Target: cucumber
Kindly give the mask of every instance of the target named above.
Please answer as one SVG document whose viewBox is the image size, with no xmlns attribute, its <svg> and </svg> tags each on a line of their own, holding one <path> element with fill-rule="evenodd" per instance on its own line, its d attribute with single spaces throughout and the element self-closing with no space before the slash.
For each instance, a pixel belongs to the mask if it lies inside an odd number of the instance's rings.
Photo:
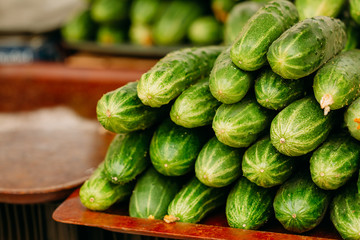
<svg viewBox="0 0 360 240">
<path fill-rule="evenodd" d="M 353 175 L 358 170 L 360 163 L 360 144 L 349 135 L 345 133 L 338 133 L 340 134 L 333 135 L 328 138 L 323 145 L 318 148 L 312 155 L 310 161 L 310 169 L 313 182 L 319 187 L 326 190 L 334 190 L 344 185 Z"/>
<path fill-rule="evenodd" d="M 299 156 L 304 155 L 312 151 L 320 145 L 327 137 L 334 126 L 335 122 L 335 116 L 331 113 L 325 116 L 324 115 L 320 107 L 316 101 L 312 96 L 309 96 L 296 101 L 292 103 L 277 114 L 271 123 L 270 132 L 271 141 L 273 145 L 279 152 L 288 156 Z"/>
<path fill-rule="evenodd" d="M 115 133 L 124 133 L 147 129 L 156 123 L 162 116 L 166 112 L 164 108 L 152 108 L 143 104 L 137 95 L 137 82 L 131 82 L 113 91 L 111 91 L 103 95 L 97 104 L 96 111 L 98 120 L 105 129 Z"/>
<path fill-rule="evenodd" d="M 347 109 L 344 115 L 344 120 L 347 127 L 351 135 L 356 139 L 360 141 L 360 97 L 354 101 Z"/>
<path fill-rule="evenodd" d="M 226 204 L 226 215 L 227 221 L 230 227 L 245 229 L 257 229 L 266 223 L 270 218 L 273 214 L 273 210 L 272 205 L 275 193 L 274 189 L 260 187 L 250 181 L 244 177 L 241 177 L 236 184 L 231 190 L 228 196 Z"/>
<path fill-rule="evenodd" d="M 346 2 L 346 0 L 295 0 L 295 4 L 299 13 L 299 16 L 300 20 L 317 16 L 322 16 L 337 17 L 343 8 Z"/>
<path fill-rule="evenodd" d="M 358 182 L 357 180 L 358 193 L 360 196 L 360 171 L 359 169 Z"/>
<path fill-rule="evenodd" d="M 260 68 L 266 64 L 266 54 L 271 43 L 275 40 L 287 29 L 298 21 L 298 13 L 294 4 L 286 0 L 276 0 L 268 3 L 257 11 L 247 22 L 240 33 L 234 41 L 231 48 L 230 55 L 233 62 L 240 68 L 246 71 L 254 71 Z"/>
<path fill-rule="evenodd" d="M 354 21 L 358 24 L 360 24 L 360 1 L 358 0 L 349 0 L 349 3 L 350 15 Z"/>
<path fill-rule="evenodd" d="M 196 159 L 201 149 L 207 140 L 207 136 L 198 128 L 190 129 L 175 124 L 170 119 L 166 119 L 157 128 L 151 140 L 149 153 L 151 161 L 155 169 L 162 174 L 168 176 L 178 176 L 183 175 L 193 170 Z"/>
<path fill-rule="evenodd" d="M 212 127 L 219 141 L 226 145 L 238 148 L 243 147 L 247 147 L 254 142 L 263 131 L 270 125 L 273 113 L 267 109 L 260 106 L 253 97 L 248 97 L 235 104 L 222 104 L 217 110 L 213 120 Z"/>
<path fill-rule="evenodd" d="M 153 167 L 149 167 L 143 175 L 141 175 L 137 181 L 133 192 L 130 198 L 129 207 L 129 215 L 132 217 L 144 218 L 153 219 L 162 219 L 167 213 L 168 206 L 175 196 L 180 189 L 181 185 L 179 179 L 164 176 L 156 171 Z"/>
<path fill-rule="evenodd" d="M 241 167 L 241 161 L 243 154 L 243 150 L 238 149 L 230 147 L 218 141 L 216 137 L 213 137 L 204 145 L 199 154 L 196 160 L 195 165 L 195 173 L 197 178 L 204 184 L 210 187 L 224 187 L 230 184 L 236 180 L 242 174 Z"/>
<path fill-rule="evenodd" d="M 105 167 L 104 171 L 108 179 L 114 183 L 119 184 L 123 184 L 131 181 L 142 172 L 146 169 L 150 162 L 148 155 L 151 138 L 153 133 L 153 129 L 148 129 L 144 131 L 138 131 L 125 134 L 117 134 L 111 142 L 106 154 L 105 159 Z"/>
<path fill-rule="evenodd" d="M 269 48 L 267 55 L 268 62 L 274 72 L 286 79 L 298 79 L 309 75 L 317 70 L 327 61 L 338 53 L 344 48 L 346 41 L 346 35 L 344 23 L 338 19 L 325 16 L 319 16 L 303 20 L 296 24 L 283 33 L 280 37 L 273 42 Z"/>
<path fill-rule="evenodd" d="M 92 19 L 89 10 L 84 10 L 76 15 L 72 18 L 67 21 L 61 28 L 61 35 L 64 40 L 70 42 L 76 42 L 92 40 L 96 34 L 97 29 L 96 24 Z"/>
<path fill-rule="evenodd" d="M 242 165 L 243 175 L 249 180 L 257 185 L 261 187 L 268 188 L 281 184 L 289 178 L 293 172 L 295 167 L 295 159 L 279 153 L 276 149 L 271 143 L 270 137 L 266 136 L 255 143 L 246 150 L 242 161 Z"/>
<path fill-rule="evenodd" d="M 340 234 L 343 239 L 360 240 L 360 196 L 357 192 L 355 184 L 350 184 L 337 193 L 332 202 L 330 206 L 330 218 L 335 227 Z"/>
<path fill-rule="evenodd" d="M 91 13 L 91 16 L 94 21 L 98 23 L 110 23 L 119 22 L 124 20 L 127 19 L 128 15 L 128 10 L 130 5 L 130 1 L 128 0 L 124 0 L 120 1 L 116 0 L 95 0 L 90 9 Z"/>
<path fill-rule="evenodd" d="M 205 16 L 201 16 L 194 20 L 189 27 L 187 34 L 189 41 L 195 45 L 205 45 L 218 44 L 222 41 L 223 35 L 223 25 L 219 22 L 216 19 L 213 15 L 207 15 Z"/>
<path fill-rule="evenodd" d="M 153 41 L 151 30 L 151 26 L 147 25 L 148 24 L 133 23 L 130 25 L 129 32 L 129 38 L 130 42 L 136 45 L 147 46 L 151 46 L 154 44 Z"/>
<path fill-rule="evenodd" d="M 228 192 L 226 188 L 212 188 L 205 185 L 200 182 L 197 178 L 193 177 L 176 195 L 174 199 L 171 202 L 168 208 L 168 215 L 164 216 L 164 221 L 168 223 L 176 221 L 191 223 L 196 223 L 200 221 L 209 213 L 213 210 L 225 204 Z"/>
<path fill-rule="evenodd" d="M 228 15 L 227 19 L 224 24 L 224 40 L 225 44 L 229 45 L 233 43 L 233 42 L 239 34 L 246 23 L 259 9 L 262 5 L 263 4 L 255 2 L 249 1 L 244 1 L 246 2 L 241 2 L 236 4 L 230 11 Z"/>
<path fill-rule="evenodd" d="M 131 194 L 134 187 L 134 182 L 127 183 L 123 185 L 111 183 L 106 177 L 104 173 L 104 162 L 102 162 L 92 174 L 89 179 L 88 178 L 80 188 L 79 196 L 81 203 L 88 209 L 95 211 L 103 211 L 107 209 L 115 203 L 126 200 Z"/>
<path fill-rule="evenodd" d="M 159 61 L 148 71 L 142 75 L 137 86 L 138 96 L 144 104 L 153 107 L 159 107 L 168 103 L 182 93 L 187 88 L 201 77 L 205 77 L 209 75 L 216 58 L 225 47 L 219 46 L 205 46 L 207 47 L 190 48 L 186 48 L 169 53 Z"/>
<path fill-rule="evenodd" d="M 141 25 L 145 24 L 146 25 L 151 24 L 157 19 L 159 12 L 159 8 L 161 8 L 162 2 L 162 0 L 134 0 L 131 2 L 130 9 L 130 19 L 132 24 Z"/>
<path fill-rule="evenodd" d="M 98 29 L 96 37 L 96 42 L 100 44 L 107 45 L 123 43 L 126 41 L 127 35 L 127 30 L 123 27 L 118 25 L 112 24 L 102 24 Z"/>
<path fill-rule="evenodd" d="M 246 94 L 252 85 L 253 81 L 253 76 L 248 72 L 242 70 L 235 65 L 232 61 L 230 57 L 230 48 L 227 48 L 218 56 L 211 71 L 209 79 L 209 84 L 210 90 L 213 96 L 218 100 L 223 103 L 228 104 L 232 104 L 240 101 Z"/>
<path fill-rule="evenodd" d="M 210 3 L 212 11 L 214 15 L 220 22 L 224 23 L 227 21 L 229 13 L 235 4 L 236 2 L 236 0 L 211 0 L 211 3 Z"/>
<path fill-rule="evenodd" d="M 318 70 L 314 78 L 313 88 L 316 99 L 324 111 L 325 116 L 331 109 L 333 110 L 340 109 L 353 102 L 356 98 L 360 96 L 360 70 L 358 66 L 360 65 L 360 49 L 355 49 L 343 52 L 333 58 Z"/>
<path fill-rule="evenodd" d="M 360 28 L 354 21 L 348 20 L 346 23 L 346 27 L 347 41 L 343 51 L 346 51 L 357 48 L 359 45 L 358 39 L 360 38 Z"/>
<path fill-rule="evenodd" d="M 255 81 L 254 87 L 256 99 L 260 105 L 266 108 L 274 110 L 280 110 L 287 106 L 294 101 L 304 97 L 306 90 L 306 86 L 305 82 L 307 79 L 292 80 L 288 80 L 283 78 L 275 73 L 269 68 L 266 68 L 261 74 Z"/>
<path fill-rule="evenodd" d="M 214 98 L 210 91 L 209 86 L 209 78 L 204 78 L 184 91 L 175 101 L 171 108 L 170 115 L 172 121 L 178 125 L 188 128 L 191 128 L 203 126 L 211 124 L 214 116 L 217 109 L 221 104 L 218 100 Z"/>
<path fill-rule="evenodd" d="M 328 207 L 330 200 L 330 193 L 319 188 L 312 181 L 310 175 L 306 172 L 300 172 L 281 185 L 275 196 L 273 204 L 276 219 L 282 224 L 284 228 L 292 232 L 300 233 L 308 231 L 316 227 L 322 220 Z"/>
</svg>

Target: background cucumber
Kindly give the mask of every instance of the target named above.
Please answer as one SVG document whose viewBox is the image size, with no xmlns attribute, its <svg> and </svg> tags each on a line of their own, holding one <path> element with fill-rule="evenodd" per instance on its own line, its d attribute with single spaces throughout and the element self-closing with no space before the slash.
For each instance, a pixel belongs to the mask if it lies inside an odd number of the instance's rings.
<svg viewBox="0 0 360 240">
<path fill-rule="evenodd" d="M 298 79 L 309 75 L 317 70 L 326 62 L 344 48 L 346 41 L 345 25 L 341 20 L 324 16 L 319 16 L 303 20 L 296 24 L 283 33 L 280 37 L 273 42 L 269 48 L 267 55 L 268 62 L 274 72 L 286 79 Z"/>
<path fill-rule="evenodd" d="M 358 24 L 360 24 L 360 1 L 356 0 L 349 0 L 350 5 L 349 9 L 350 7 L 350 14 L 353 20 Z"/>
<path fill-rule="evenodd" d="M 345 21 L 346 25 L 346 29 L 347 41 L 343 51 L 345 51 L 357 48 L 359 46 L 359 42 L 358 40 L 360 37 L 360 26 L 358 26 L 355 22 L 350 19 L 347 19 L 347 21 Z"/>
<path fill-rule="evenodd" d="M 219 22 L 216 19 L 213 15 L 207 15 L 205 16 L 201 16 L 194 20 L 190 25 L 187 32 L 187 35 L 191 43 L 195 45 L 204 45 L 219 44 L 223 38 L 223 25 Z"/>
<path fill-rule="evenodd" d="M 64 24 L 61 28 L 61 35 L 63 39 L 69 42 L 85 41 L 89 40 L 93 40 L 96 34 L 97 29 L 95 23 L 91 17 L 89 9 L 81 12 L 72 18 Z"/>
<path fill-rule="evenodd" d="M 347 109 L 344 115 L 344 120 L 347 127 L 351 135 L 356 139 L 360 141 L 360 97 L 354 101 Z"/>
<path fill-rule="evenodd" d="M 124 43 L 126 41 L 127 37 L 127 30 L 126 28 L 119 25 L 111 24 L 104 24 L 100 26 L 99 25 L 96 36 L 96 42 L 104 45 Z"/>
<path fill-rule="evenodd" d="M 110 23 L 119 22 L 127 19 L 128 15 L 128 10 L 130 5 L 130 1 L 128 0 L 124 0 L 120 1 L 116 0 L 96 0 L 92 5 L 90 9 L 91 11 L 91 15 L 92 19 L 98 23 Z"/>
<path fill-rule="evenodd" d="M 300 20 L 317 16 L 322 16 L 337 17 L 343 8 L 346 2 L 345 0 L 295 0 L 295 4 L 299 13 Z"/>
</svg>

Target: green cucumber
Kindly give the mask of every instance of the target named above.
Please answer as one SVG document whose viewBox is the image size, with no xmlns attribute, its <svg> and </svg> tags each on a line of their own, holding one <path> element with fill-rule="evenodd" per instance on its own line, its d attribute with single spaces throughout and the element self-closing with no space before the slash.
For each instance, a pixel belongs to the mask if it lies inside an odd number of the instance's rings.
<svg viewBox="0 0 360 240">
<path fill-rule="evenodd" d="M 346 0 L 295 0 L 295 4 L 299 13 L 300 20 L 317 16 L 322 16 L 337 17 L 343 8 L 346 2 Z"/>
<path fill-rule="evenodd" d="M 80 12 L 76 15 L 67 21 L 61 28 L 61 35 L 64 40 L 70 42 L 77 42 L 93 40 L 93 39 L 96 34 L 97 29 L 96 24 L 92 19 L 89 10 L 85 10 Z"/>
<path fill-rule="evenodd" d="M 246 23 L 259 9 L 262 5 L 261 3 L 254 2 L 248 1 L 244 1 L 246 2 L 241 2 L 236 4 L 230 11 L 228 15 L 227 19 L 224 24 L 224 42 L 229 45 L 233 43 L 233 42 L 239 34 Z"/>
<path fill-rule="evenodd" d="M 277 114 L 271 123 L 270 132 L 271 141 L 274 147 L 281 153 L 290 156 L 299 156 L 304 155 L 312 151 L 316 148 L 327 138 L 335 123 L 334 113 L 331 113 L 325 116 L 324 115 L 319 105 L 313 97 L 309 96 L 296 101 L 292 103 Z"/>
<path fill-rule="evenodd" d="M 197 178 L 204 184 L 210 187 L 223 187 L 228 185 L 235 181 L 242 174 L 241 167 L 241 160 L 243 153 L 243 151 L 239 149 L 230 147 L 218 141 L 215 136 L 204 145 L 199 154 L 196 160 L 195 165 L 195 173 Z"/>
<path fill-rule="evenodd" d="M 103 211 L 107 209 L 115 203 L 126 200 L 131 194 L 134 187 L 134 182 L 127 183 L 123 185 L 111 183 L 106 177 L 104 173 L 104 162 L 102 162 L 92 174 L 89 179 L 88 178 L 80 188 L 79 196 L 81 203 L 87 208 L 94 211 Z"/>
<path fill-rule="evenodd" d="M 98 23 L 110 23 L 119 22 L 127 19 L 128 15 L 128 10 L 130 5 L 130 1 L 128 0 L 124 0 L 120 1 L 116 0 L 95 0 L 90 9 L 92 19 Z"/>
<path fill-rule="evenodd" d="M 217 110 L 213 120 L 212 126 L 219 141 L 231 147 L 247 147 L 256 140 L 259 135 L 270 125 L 273 113 L 267 109 L 260 106 L 253 97 L 249 97 L 244 99 L 237 103 L 228 105 L 229 104 L 222 104 Z"/>
<path fill-rule="evenodd" d="M 159 12 L 159 8 L 163 7 L 161 6 L 163 1 L 161 0 L 134 0 L 131 2 L 130 9 L 130 19 L 132 24 L 141 25 L 145 24 L 145 25 L 153 23 L 155 19 L 157 19 Z"/>
<path fill-rule="evenodd" d="M 344 120 L 347 127 L 351 135 L 356 139 L 360 141 L 360 97 L 354 101 L 347 109 L 344 115 Z"/>
<path fill-rule="evenodd" d="M 253 82 L 253 78 L 250 73 L 242 70 L 235 65 L 232 61 L 230 57 L 230 48 L 227 48 L 218 56 L 215 62 L 209 78 L 209 84 L 210 90 L 212 94 L 215 98 L 221 102 L 226 104 L 230 104 L 238 102 L 243 98 L 251 87 Z"/>
<path fill-rule="evenodd" d="M 98 120 L 105 129 L 115 133 L 123 133 L 146 129 L 158 122 L 158 121 L 164 113 L 165 108 L 152 108 L 143 104 L 137 95 L 137 82 L 131 82 L 113 91 L 111 91 L 103 95 L 97 104 L 96 111 Z"/>
<path fill-rule="evenodd" d="M 334 110 L 342 108 L 352 103 L 356 98 L 360 96 L 360 68 L 358 67 L 360 64 L 360 49 L 355 49 L 343 52 L 336 56 L 320 68 L 315 75 L 313 85 L 314 94 L 322 109 L 324 109 L 325 116 L 331 109 Z"/>
<path fill-rule="evenodd" d="M 283 184 L 280 187 L 276 194 L 273 204 L 276 219 L 282 224 L 284 228 L 292 232 L 300 233 L 308 231 L 316 227 L 322 220 L 328 207 L 330 200 L 330 193 L 319 188 L 312 181 L 310 175 L 306 172 L 299 172 Z"/>
<path fill-rule="evenodd" d="M 209 213 L 213 210 L 225 204 L 228 192 L 226 188 L 212 188 L 205 185 L 200 182 L 197 178 L 193 177 L 176 195 L 174 199 L 171 202 L 168 208 L 168 215 L 164 216 L 164 221 L 168 223 L 176 221 L 191 223 L 196 223 L 200 221 Z"/>
<path fill-rule="evenodd" d="M 162 174 L 168 176 L 178 176 L 183 175 L 193 170 L 196 159 L 200 151 L 204 144 L 208 139 L 201 131 L 201 129 L 196 128 L 190 129 L 177 125 L 169 119 L 165 119 L 157 128 L 151 140 L 149 153 L 151 161 L 155 169 Z"/>
<path fill-rule="evenodd" d="M 223 35 L 223 25 L 219 22 L 216 19 L 213 15 L 208 15 L 206 16 L 201 16 L 194 20 L 189 27 L 187 34 L 189 41 L 195 45 L 207 45 L 218 44 L 222 41 Z"/>
<path fill-rule="evenodd" d="M 139 174 L 145 170 L 150 163 L 148 153 L 151 139 L 153 132 L 152 128 L 144 131 L 138 131 L 125 134 L 119 134 L 115 136 L 110 145 L 107 151 L 105 158 L 105 173 L 108 179 L 114 183 L 118 184 L 122 184 L 131 181 L 136 178 Z"/>
<path fill-rule="evenodd" d="M 242 164 L 243 175 L 249 180 L 257 185 L 261 187 L 268 188 L 281 184 L 289 178 L 293 172 L 295 167 L 295 162 L 293 158 L 289 157 L 278 152 L 274 146 L 271 143 L 270 137 L 266 136 L 255 143 L 247 149 L 243 157 Z"/>
<path fill-rule="evenodd" d="M 191 128 L 203 126 L 211 124 L 214 116 L 217 109 L 221 104 L 218 100 L 214 98 L 210 91 L 209 86 L 209 78 L 204 78 L 184 91 L 175 101 L 171 108 L 170 115 L 172 121 L 179 125 L 187 128 Z"/>
<path fill-rule="evenodd" d="M 129 32 L 129 38 L 130 42 L 136 45 L 147 46 L 152 46 L 153 44 L 153 42 L 151 30 L 151 26 L 147 25 L 148 24 L 133 23 L 130 25 Z"/>
<path fill-rule="evenodd" d="M 360 171 L 359 169 L 358 181 L 357 182 L 358 193 L 360 196 Z"/>
<path fill-rule="evenodd" d="M 257 229 L 266 223 L 270 218 L 273 214 L 273 210 L 272 206 L 275 193 L 274 189 L 260 187 L 250 181 L 244 177 L 241 177 L 236 184 L 231 190 L 228 196 L 226 204 L 226 215 L 227 221 L 230 227 L 245 229 Z"/>
<path fill-rule="evenodd" d="M 221 46 L 206 46 L 208 47 L 190 48 L 186 48 L 169 53 L 159 61 L 148 71 L 142 75 L 137 86 L 138 96 L 144 104 L 153 107 L 159 107 L 168 103 L 179 95 L 192 84 L 196 82 L 199 78 L 208 76 L 217 57 L 224 48 Z"/>
<path fill-rule="evenodd" d="M 353 175 L 358 170 L 360 163 L 360 144 L 349 135 L 344 133 L 340 133 L 330 136 L 312 155 L 310 161 L 310 171 L 313 182 L 319 187 L 326 190 L 334 190 L 344 185 Z"/>
<path fill-rule="evenodd" d="M 354 21 L 358 24 L 360 24 L 360 1 L 358 0 L 349 0 L 350 15 Z"/>
<path fill-rule="evenodd" d="M 268 3 L 257 11 L 247 22 L 240 33 L 235 40 L 232 45 L 230 53 L 231 58 L 235 65 L 246 71 L 254 71 L 260 68 L 266 64 L 266 54 L 272 42 L 278 38 L 283 32 L 298 21 L 298 13 L 294 4 L 286 0 L 276 0 Z"/>
<path fill-rule="evenodd" d="M 228 15 L 231 10 L 235 4 L 236 2 L 236 0 L 211 0 L 211 9 L 214 15 L 220 22 L 224 23 L 227 21 Z"/>
<path fill-rule="evenodd" d="M 162 219 L 167 213 L 168 206 L 175 196 L 180 189 L 181 185 L 179 179 L 167 177 L 159 173 L 151 166 L 144 174 L 139 177 L 137 181 L 133 192 L 130 198 L 129 207 L 129 215 L 133 217 L 155 219 Z"/>
<path fill-rule="evenodd" d="M 332 202 L 330 206 L 330 218 L 333 224 L 343 239 L 356 240 L 360 240 L 360 196 L 357 192 L 355 184 L 349 184 L 343 189 L 337 193 Z"/>
<path fill-rule="evenodd" d="M 309 75 L 317 70 L 326 62 L 342 50 L 346 43 L 346 35 L 344 23 L 338 19 L 325 16 L 319 16 L 303 20 L 296 24 L 283 33 L 281 36 L 272 43 L 268 51 L 267 56 L 268 61 L 273 71 L 279 75 L 286 79 L 298 79 Z"/>
<path fill-rule="evenodd" d="M 260 76 L 255 80 L 255 84 L 254 86 L 256 99 L 260 105 L 269 109 L 276 110 L 280 110 L 282 109 L 294 101 L 304 97 L 306 88 L 305 79 L 295 80 L 287 80 L 278 75 L 269 68 L 262 72 Z"/>
<path fill-rule="evenodd" d="M 97 43 L 105 45 L 109 45 L 123 43 L 126 41 L 127 35 L 127 31 L 125 28 L 118 25 L 112 24 L 104 24 L 100 26 L 99 27 L 97 31 L 96 40 Z"/>
<path fill-rule="evenodd" d="M 343 51 L 346 51 L 357 48 L 359 45 L 358 39 L 360 38 L 360 28 L 354 21 L 350 20 L 349 19 L 346 23 L 346 27 L 347 41 Z"/>
</svg>

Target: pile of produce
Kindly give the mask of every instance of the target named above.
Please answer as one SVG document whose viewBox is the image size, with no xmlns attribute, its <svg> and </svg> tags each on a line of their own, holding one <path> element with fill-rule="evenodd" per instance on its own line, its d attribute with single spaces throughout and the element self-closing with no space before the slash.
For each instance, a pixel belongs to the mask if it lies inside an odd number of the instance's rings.
<svg viewBox="0 0 360 240">
<path fill-rule="evenodd" d="M 116 134 L 101 165 L 80 189 L 80 198 L 84 206 L 92 210 L 105 210 L 116 202 L 130 197 L 129 214 L 133 217 L 161 219 L 169 223 L 176 221 L 194 223 L 198 222 L 216 207 L 225 206 L 227 220 L 230 227 L 246 229 L 258 229 L 274 216 L 289 232 L 302 233 L 314 228 L 328 215 L 343 239 L 360 239 L 360 50 L 355 48 L 359 38 L 354 38 L 350 30 L 360 23 L 360 1 L 351 0 L 348 6 L 345 1 L 334 1 L 298 0 L 293 3 L 286 0 L 277 0 L 264 4 L 249 18 L 230 45 L 187 48 L 169 53 L 139 79 L 106 94 L 98 101 L 97 110 L 98 120 L 104 128 Z"/>
</svg>

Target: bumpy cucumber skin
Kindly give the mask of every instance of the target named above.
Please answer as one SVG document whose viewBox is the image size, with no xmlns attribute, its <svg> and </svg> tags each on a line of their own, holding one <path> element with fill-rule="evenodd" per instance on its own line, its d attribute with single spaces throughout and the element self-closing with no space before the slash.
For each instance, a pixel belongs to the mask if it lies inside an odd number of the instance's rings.
<svg viewBox="0 0 360 240">
<path fill-rule="evenodd" d="M 246 94 L 252 85 L 253 83 L 253 76 L 248 72 L 242 70 L 235 65 L 232 61 L 230 57 L 230 47 L 221 53 L 217 58 L 215 62 L 209 78 L 209 84 L 210 90 L 213 96 L 218 100 L 223 103 L 228 104 L 232 104 L 240 101 Z"/>
<path fill-rule="evenodd" d="M 138 131 L 125 134 L 119 134 L 115 136 L 108 149 L 105 158 L 105 173 L 108 179 L 114 183 L 119 184 L 123 184 L 128 182 L 132 180 L 147 168 L 150 163 L 149 156 L 149 146 L 153 132 L 152 128 L 144 131 Z"/>
<path fill-rule="evenodd" d="M 103 211 L 107 209 L 115 203 L 127 199 L 131 194 L 134 187 L 134 183 L 132 182 L 123 185 L 111 183 L 106 177 L 104 173 L 104 162 L 102 162 L 93 173 L 88 180 L 87 179 L 81 187 L 80 186 L 79 196 L 81 203 L 87 208 L 94 211 Z"/>
<path fill-rule="evenodd" d="M 201 80 L 184 91 L 175 101 L 171 108 L 170 115 L 170 119 L 178 125 L 188 128 L 200 127 L 211 124 L 217 109 L 221 104 L 216 98 L 214 98 L 210 91 L 209 84 L 209 80 L 210 79 L 206 78 Z"/>
<path fill-rule="evenodd" d="M 318 16 L 301 21 L 290 28 L 274 41 L 269 48 L 267 55 L 268 62 L 274 72 L 286 79 L 298 79 L 309 75 L 318 69 L 331 58 L 342 50 L 346 43 L 346 35 L 344 23 L 338 19 L 324 16 Z"/>
<path fill-rule="evenodd" d="M 335 122 L 334 114 L 331 111 L 328 115 L 324 116 L 323 112 L 314 97 L 309 96 L 296 101 L 292 103 L 277 114 L 271 123 L 270 132 L 271 141 L 273 145 L 279 152 L 288 156 L 301 156 L 312 151 L 320 145 L 327 137 L 334 126 Z"/>
<path fill-rule="evenodd" d="M 344 6 L 346 1 L 344 0 L 322 0 L 318 1 L 308 0 L 295 0 L 295 4 L 299 13 L 299 16 L 300 20 L 317 16 L 322 16 L 337 17 Z"/>
<path fill-rule="evenodd" d="M 144 104 L 153 107 L 159 107 L 168 103 L 179 95 L 192 84 L 202 77 L 205 77 L 209 75 L 215 61 L 217 57 L 224 48 L 221 46 L 205 46 L 207 47 L 191 48 L 187 48 L 171 52 L 164 57 L 159 61 L 147 72 L 142 75 L 139 81 L 137 88 L 138 96 Z"/>
<path fill-rule="evenodd" d="M 259 9 L 262 5 L 262 4 L 255 2 L 249 1 L 245 1 L 247 2 L 241 2 L 236 4 L 230 11 L 226 21 L 224 24 L 224 40 L 225 44 L 229 45 L 233 43 L 233 42 L 239 34 L 246 23 Z"/>
<path fill-rule="evenodd" d="M 360 24 L 360 2 L 357 0 L 349 0 L 349 2 L 350 14 L 353 20 L 358 24 Z"/>
<path fill-rule="evenodd" d="M 212 188 L 207 186 L 203 184 L 194 176 L 176 195 L 170 204 L 168 208 L 168 214 L 178 218 L 180 222 L 196 223 L 203 219 L 207 214 L 216 208 L 226 203 L 226 198 L 229 191 L 225 188 Z"/>
<path fill-rule="evenodd" d="M 162 219 L 167 213 L 168 206 L 175 196 L 180 189 L 181 185 L 179 179 L 167 177 L 159 173 L 152 167 L 149 167 L 143 175 L 141 175 L 137 181 L 129 202 L 129 214 L 131 217 L 146 218 Z"/>
<path fill-rule="evenodd" d="M 269 68 L 262 72 L 260 76 L 256 79 L 254 87 L 256 99 L 260 105 L 269 109 L 276 110 L 280 110 L 282 109 L 294 101 L 304 97 L 306 88 L 305 79 L 293 80 L 288 80 L 284 79 L 280 76 L 275 73 Z"/>
<path fill-rule="evenodd" d="M 222 104 L 218 109 L 213 120 L 212 126 L 218 140 L 226 145 L 238 148 L 243 147 L 247 147 L 256 140 L 259 135 L 270 125 L 273 114 L 267 109 L 260 106 L 254 98 L 250 97 L 244 99 L 237 103 L 228 105 L 229 104 Z"/>
<path fill-rule="evenodd" d="M 196 160 L 195 165 L 195 173 L 197 178 L 204 184 L 210 187 L 224 187 L 230 184 L 236 180 L 242 173 L 241 168 L 241 162 L 243 151 L 239 149 L 230 147 L 218 141 L 215 136 L 204 145 L 199 154 Z"/>
<path fill-rule="evenodd" d="M 342 108 L 347 105 L 351 104 L 356 98 L 360 96 L 360 49 L 355 49 L 343 52 L 333 58 L 320 68 L 317 72 L 314 78 L 313 87 L 315 98 L 326 112 Z M 325 102 L 327 98 L 330 98 L 329 102 Z"/>
<path fill-rule="evenodd" d="M 292 158 L 282 154 L 277 151 L 275 147 L 271 143 L 270 137 L 266 136 L 255 143 L 247 149 L 243 157 L 242 165 L 243 175 L 249 180 L 257 185 L 261 187 L 268 188 L 276 186 L 281 184 L 289 178 L 293 172 L 295 167 L 295 160 Z"/>
<path fill-rule="evenodd" d="M 241 177 L 236 184 L 229 193 L 226 204 L 226 215 L 228 223 L 230 227 L 245 229 L 257 229 L 266 223 L 272 215 L 273 213 L 272 205 L 275 193 L 275 190 L 270 188 L 263 188 L 258 186 L 250 181 L 244 177 Z"/>
<path fill-rule="evenodd" d="M 254 71 L 266 64 L 266 54 L 272 42 L 278 38 L 283 32 L 298 21 L 298 13 L 294 4 L 289 1 L 283 0 L 277 0 L 267 4 L 256 12 L 248 21 L 243 28 L 241 32 L 235 40 L 232 45 L 230 53 L 231 58 L 235 65 L 246 71 Z"/>
<path fill-rule="evenodd" d="M 359 210 L 360 202 L 360 196 L 357 191 L 355 184 L 349 184 L 339 191 L 334 198 L 330 206 L 330 218 L 335 227 L 340 234 L 343 239 L 356 240 L 360 239 L 360 208 Z"/>
<path fill-rule="evenodd" d="M 330 202 L 330 193 L 319 188 L 313 183 L 308 173 L 303 174 L 301 173 L 295 175 L 283 184 L 280 187 L 276 194 L 273 204 L 276 219 L 277 218 L 285 229 L 293 232 L 300 233 L 308 231 L 317 226 L 322 220 Z"/>
<path fill-rule="evenodd" d="M 343 133 L 330 136 L 328 140 L 313 153 L 310 159 L 310 171 L 313 182 L 319 187 L 326 190 L 334 190 L 344 185 L 353 175 L 358 170 L 360 163 L 360 143 L 353 139 L 350 135 Z"/>
<path fill-rule="evenodd" d="M 159 125 L 152 138 L 150 145 L 150 159 L 155 169 L 162 174 L 168 176 L 181 176 L 193 170 L 194 164 L 201 149 L 208 139 L 198 128 L 190 129 L 175 124 L 169 119 L 167 119 Z"/>
<path fill-rule="evenodd" d="M 360 141 L 360 97 L 354 101 L 348 108 L 345 112 L 344 116 L 344 120 L 347 127 L 351 135 L 356 139 Z"/>
<path fill-rule="evenodd" d="M 152 108 L 143 104 L 137 95 L 137 82 L 131 82 L 113 91 L 111 91 L 103 95 L 97 104 L 96 111 L 98 120 L 105 129 L 115 133 L 125 133 L 145 129 L 154 125 L 165 112 L 165 108 Z"/>
</svg>

